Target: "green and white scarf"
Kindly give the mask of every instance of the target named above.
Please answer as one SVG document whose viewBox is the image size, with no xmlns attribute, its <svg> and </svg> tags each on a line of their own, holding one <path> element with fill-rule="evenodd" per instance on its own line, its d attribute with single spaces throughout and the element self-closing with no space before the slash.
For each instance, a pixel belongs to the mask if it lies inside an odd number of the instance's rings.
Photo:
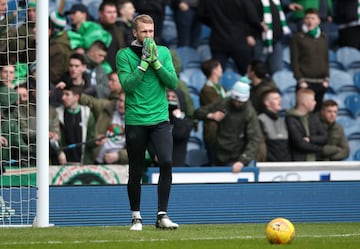
<svg viewBox="0 0 360 249">
<path fill-rule="evenodd" d="M 226 97 L 226 93 L 222 86 L 219 84 L 213 82 L 209 80 L 207 80 L 206 85 L 212 87 L 221 98 L 225 98 Z"/>
<path fill-rule="evenodd" d="M 319 26 L 315 27 L 314 29 L 310 30 L 308 28 L 304 23 L 302 26 L 302 28 L 303 32 L 310 36 L 311 37 L 315 39 L 319 38 L 321 34 L 321 30 Z"/>
<path fill-rule="evenodd" d="M 273 41 L 272 16 L 271 12 L 270 1 L 272 1 L 276 6 L 279 12 L 280 19 L 284 35 L 290 34 L 291 32 L 288 26 L 287 27 L 286 17 L 282 9 L 281 5 L 280 0 L 261 0 L 263 7 L 263 22 L 267 25 L 268 29 L 267 32 L 263 32 L 262 34 L 263 44 L 263 52 L 267 54 L 268 53 L 272 53 L 273 51 Z"/>
</svg>

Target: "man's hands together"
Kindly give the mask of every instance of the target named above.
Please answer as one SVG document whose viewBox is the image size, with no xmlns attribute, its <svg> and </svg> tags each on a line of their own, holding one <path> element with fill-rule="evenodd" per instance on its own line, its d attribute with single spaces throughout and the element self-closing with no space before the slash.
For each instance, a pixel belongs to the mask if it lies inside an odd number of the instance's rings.
<svg viewBox="0 0 360 249">
<path fill-rule="evenodd" d="M 158 59 L 158 50 L 157 46 L 155 42 L 152 38 L 145 38 L 143 42 L 142 54 L 140 64 L 138 68 L 144 72 L 148 69 L 149 65 L 150 65 L 156 70 L 160 69 L 162 65 Z"/>
</svg>

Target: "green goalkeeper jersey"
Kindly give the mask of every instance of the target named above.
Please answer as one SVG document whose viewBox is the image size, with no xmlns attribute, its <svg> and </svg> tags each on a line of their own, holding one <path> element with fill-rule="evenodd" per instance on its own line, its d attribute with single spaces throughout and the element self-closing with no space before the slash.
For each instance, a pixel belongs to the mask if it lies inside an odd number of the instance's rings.
<svg viewBox="0 0 360 249">
<path fill-rule="evenodd" d="M 122 49 L 117 52 L 116 61 L 117 72 L 123 89 L 126 94 L 125 104 L 126 108 L 125 115 L 125 123 L 128 125 L 152 125 L 169 120 L 168 107 L 168 103 L 166 95 L 166 88 L 175 89 L 178 81 L 176 73 L 172 62 L 172 58 L 169 49 L 163 46 L 158 46 L 158 56 L 162 66 L 159 70 L 155 71 L 150 64 L 146 72 L 141 71 L 138 67 L 140 60 L 139 56 L 129 47 Z"/>
</svg>

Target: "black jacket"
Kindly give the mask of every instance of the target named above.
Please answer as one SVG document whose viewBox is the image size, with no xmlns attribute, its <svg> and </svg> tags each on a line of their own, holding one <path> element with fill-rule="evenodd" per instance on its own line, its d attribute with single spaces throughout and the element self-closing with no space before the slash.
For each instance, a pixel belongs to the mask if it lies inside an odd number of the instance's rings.
<svg viewBox="0 0 360 249">
<path fill-rule="evenodd" d="M 321 160 L 321 154 L 323 147 L 327 142 L 327 131 L 323 127 L 318 116 L 314 113 L 310 113 L 308 117 L 309 132 L 309 136 L 310 142 L 306 142 L 303 138 L 307 136 L 305 128 L 301 120 L 301 117 L 295 114 L 294 114 L 293 110 L 289 110 L 289 111 L 286 115 L 285 119 L 288 130 L 289 142 L 289 148 L 291 156 L 293 161 L 306 161 L 307 153 L 315 153 L 316 157 L 316 160 Z"/>
</svg>

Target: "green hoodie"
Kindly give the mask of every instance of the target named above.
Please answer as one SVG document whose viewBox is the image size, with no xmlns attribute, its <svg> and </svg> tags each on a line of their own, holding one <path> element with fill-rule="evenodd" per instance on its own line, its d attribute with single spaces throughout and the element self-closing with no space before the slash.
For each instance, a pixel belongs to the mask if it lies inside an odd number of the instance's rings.
<svg viewBox="0 0 360 249">
<path fill-rule="evenodd" d="M 125 99 L 126 110 L 125 123 L 128 125 L 152 125 L 169 120 L 168 109 L 168 103 L 166 93 L 166 88 L 174 89 L 177 85 L 178 80 L 172 61 L 171 55 L 168 49 L 163 46 L 158 46 L 158 54 L 162 67 L 156 71 L 150 66 L 144 74 L 138 67 L 140 59 L 130 47 L 119 50 L 117 54 L 116 61 L 117 72 L 122 86 L 126 94 L 126 101 Z"/>
</svg>

